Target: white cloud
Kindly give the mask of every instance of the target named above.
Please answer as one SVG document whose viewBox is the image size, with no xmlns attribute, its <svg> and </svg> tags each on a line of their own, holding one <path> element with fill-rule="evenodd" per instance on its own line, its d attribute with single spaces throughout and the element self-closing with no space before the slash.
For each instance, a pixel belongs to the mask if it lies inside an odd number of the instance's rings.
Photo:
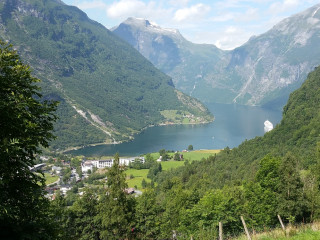
<svg viewBox="0 0 320 240">
<path fill-rule="evenodd" d="M 188 21 L 192 21 L 201 19 L 210 11 L 210 7 L 201 3 L 200 3 L 187 8 L 178 9 L 175 13 L 174 18 L 175 21 L 179 22 Z"/>
<path fill-rule="evenodd" d="M 186 6 L 189 2 L 191 0 L 170 0 L 169 3 L 173 6 L 179 7 L 183 6 L 182 7 Z"/>
<path fill-rule="evenodd" d="M 108 7 L 107 11 L 107 15 L 112 18 L 122 18 L 130 16 L 135 16 L 148 7 L 146 5 L 145 3 L 141 1 L 131 0 L 122 0 L 118 2 L 114 2 L 111 6 Z"/>
<path fill-rule="evenodd" d="M 227 14 L 222 14 L 214 17 L 210 19 L 211 21 L 216 22 L 225 22 L 231 20 L 235 19 L 234 18 L 234 14 L 232 13 L 225 13 Z"/>
<path fill-rule="evenodd" d="M 299 6 L 299 0 L 285 0 L 281 2 L 276 2 L 272 4 L 271 5 L 269 8 L 269 13 L 273 14 L 274 15 L 282 13 L 290 10 L 298 6 Z"/>
<path fill-rule="evenodd" d="M 253 22 L 255 20 L 259 19 L 261 13 L 259 13 L 259 10 L 255 8 L 249 8 L 245 13 L 239 14 L 239 15 L 236 19 L 236 20 L 244 22 Z"/>
<path fill-rule="evenodd" d="M 83 10 L 92 9 L 106 8 L 108 6 L 102 1 L 86 1 L 76 4 L 77 7 Z"/>
<path fill-rule="evenodd" d="M 163 18 L 165 19 L 169 18 L 172 14 L 172 11 L 169 7 L 168 9 L 162 8 L 162 6 L 158 4 L 154 1 L 150 1 L 146 3 L 142 1 L 138 0 L 121 0 L 119 1 L 113 2 L 107 9 L 107 16 L 114 19 L 119 19 L 123 20 L 129 17 L 138 17 L 147 19 L 152 21 L 156 21 Z"/>
<path fill-rule="evenodd" d="M 228 27 L 225 31 L 225 33 L 230 34 L 236 33 L 237 31 L 237 29 L 235 27 L 232 26 Z"/>
</svg>

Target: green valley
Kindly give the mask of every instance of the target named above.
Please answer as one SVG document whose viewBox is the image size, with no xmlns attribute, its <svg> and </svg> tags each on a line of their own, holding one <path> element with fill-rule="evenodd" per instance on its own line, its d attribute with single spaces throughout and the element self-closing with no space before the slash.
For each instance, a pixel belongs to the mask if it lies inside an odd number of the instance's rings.
<svg viewBox="0 0 320 240">
<path fill-rule="evenodd" d="M 98 143 L 115 143 L 131 139 L 134 134 L 151 125 L 156 125 L 170 121 L 160 112 L 167 111 L 180 111 L 183 115 L 178 115 L 174 123 L 182 123 L 185 119 L 185 115 L 195 115 L 198 120 L 192 122 L 209 122 L 214 119 L 207 109 L 198 101 L 192 98 L 185 96 L 174 88 L 171 78 L 167 76 L 158 70 L 127 43 L 121 40 L 100 24 L 91 20 L 81 11 L 75 7 L 68 6 L 57 0 L 7 0 L 0 2 L 1 23 L 0 37 L 14 45 L 24 62 L 30 65 L 34 75 L 42 80 L 41 85 L 45 99 L 60 101 L 58 112 L 59 119 L 55 126 L 57 138 L 51 144 L 52 149 L 62 150 L 68 147 L 83 146 Z"/>
</svg>

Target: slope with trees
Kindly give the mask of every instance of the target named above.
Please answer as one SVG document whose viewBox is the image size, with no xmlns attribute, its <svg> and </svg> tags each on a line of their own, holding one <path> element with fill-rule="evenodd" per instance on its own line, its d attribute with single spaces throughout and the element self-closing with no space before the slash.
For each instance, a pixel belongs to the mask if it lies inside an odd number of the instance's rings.
<svg viewBox="0 0 320 240">
<path fill-rule="evenodd" d="M 198 101 L 183 94 L 175 89 L 171 79 L 156 68 L 128 44 L 118 38 L 100 24 L 89 19 L 86 15 L 76 7 L 68 6 L 57 0 L 0 0 L 1 25 L 0 34 L 1 39 L 10 41 L 17 49 L 22 59 L 32 67 L 34 75 L 44 80 L 41 84 L 45 98 L 61 101 L 57 114 L 60 118 L 55 126 L 57 138 L 51 145 L 54 149 L 105 142 L 110 143 L 129 139 L 136 133 L 148 126 L 166 122 L 166 118 L 161 112 L 168 110 L 186 112 L 200 117 L 203 122 L 212 121 L 212 117 L 206 108 Z"/>
</svg>

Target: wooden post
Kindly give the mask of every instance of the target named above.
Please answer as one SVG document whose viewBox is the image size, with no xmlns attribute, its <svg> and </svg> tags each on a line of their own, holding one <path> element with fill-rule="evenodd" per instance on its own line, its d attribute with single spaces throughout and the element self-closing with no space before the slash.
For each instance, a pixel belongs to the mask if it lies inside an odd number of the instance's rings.
<svg viewBox="0 0 320 240">
<path fill-rule="evenodd" d="M 241 216 L 241 220 L 243 225 L 244 226 L 247 237 L 248 240 L 251 240 L 251 238 L 248 230 L 246 226 L 245 220 L 244 220 L 243 216 Z"/>
<path fill-rule="evenodd" d="M 223 240 L 223 233 L 222 222 L 219 222 L 219 240 Z"/>
<path fill-rule="evenodd" d="M 280 216 L 281 215 L 277 215 L 280 223 L 283 230 L 284 231 L 285 231 L 285 227 Z"/>
</svg>

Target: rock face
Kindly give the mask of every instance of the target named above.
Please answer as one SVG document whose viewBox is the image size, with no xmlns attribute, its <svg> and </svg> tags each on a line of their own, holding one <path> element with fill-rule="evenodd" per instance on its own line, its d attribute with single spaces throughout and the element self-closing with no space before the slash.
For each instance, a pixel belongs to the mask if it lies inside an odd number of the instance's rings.
<svg viewBox="0 0 320 240">
<path fill-rule="evenodd" d="M 157 67 L 172 77 L 174 83 L 177 88 L 203 101 L 209 102 L 236 103 L 254 105 L 270 104 L 279 106 L 283 106 L 291 92 L 299 87 L 310 71 L 320 64 L 320 3 L 305 11 L 283 20 L 267 32 L 259 36 L 254 36 L 245 44 L 231 51 L 224 51 L 217 48 L 213 45 L 199 44 L 193 44 L 182 37 L 178 30 L 164 29 L 145 20 L 130 18 L 112 30 L 116 34 L 128 42 L 153 63 Z"/>
<path fill-rule="evenodd" d="M 59 137 L 51 145 L 54 149 L 94 144 L 103 142 L 112 143 L 131 139 L 133 135 L 148 126 L 162 123 L 168 121 L 162 113 L 168 111 L 194 114 L 205 122 L 213 118 L 205 107 L 197 100 L 189 97 L 174 88 L 171 78 L 157 69 L 131 46 L 117 37 L 102 25 L 89 19 L 86 14 L 77 8 L 63 4 L 60 0 L 0 0 L 0 38 L 13 44 L 24 62 L 30 65 L 33 70 L 33 75 L 41 79 L 44 98 L 50 100 L 58 100 L 60 104 L 58 110 L 59 120 L 55 127 L 55 134 Z M 195 106 L 200 104 L 201 108 Z M 187 99 L 183 103 L 182 99 Z"/>
</svg>

